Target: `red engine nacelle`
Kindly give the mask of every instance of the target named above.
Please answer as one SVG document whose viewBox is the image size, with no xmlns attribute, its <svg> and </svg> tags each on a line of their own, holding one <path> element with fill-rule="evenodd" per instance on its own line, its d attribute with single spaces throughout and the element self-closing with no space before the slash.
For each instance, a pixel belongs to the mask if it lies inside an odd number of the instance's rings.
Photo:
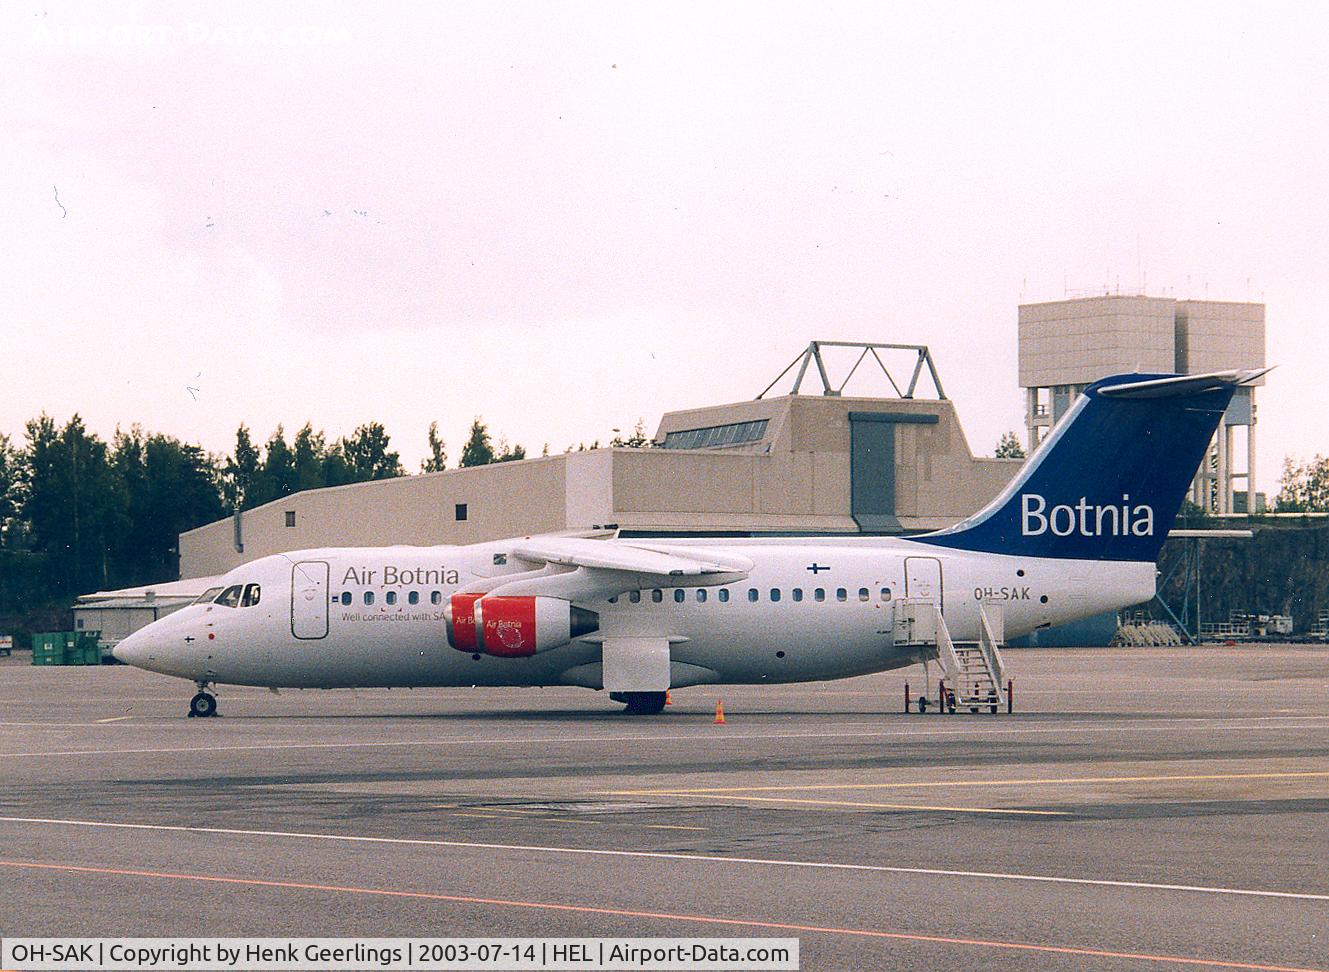
<svg viewBox="0 0 1329 972">
<path fill-rule="evenodd" d="M 575 607 L 566 599 L 544 596 L 486 596 L 478 594 L 455 594 L 445 609 L 448 641 L 456 650 L 473 653 L 478 652 L 500 657 L 528 657 L 538 652 L 559 646 L 598 629 L 598 617 L 596 613 Z"/>
</svg>

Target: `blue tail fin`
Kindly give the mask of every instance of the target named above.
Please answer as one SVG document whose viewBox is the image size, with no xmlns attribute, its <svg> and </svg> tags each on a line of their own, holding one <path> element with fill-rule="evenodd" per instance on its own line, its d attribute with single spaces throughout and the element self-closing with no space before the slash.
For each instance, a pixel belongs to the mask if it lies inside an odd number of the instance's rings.
<svg viewBox="0 0 1329 972">
<path fill-rule="evenodd" d="M 984 509 L 953 527 L 912 539 L 925 543 L 960 549 L 1028 556 L 1096 560 L 1155 561 L 1216 428 L 1237 387 L 1265 373 L 1261 371 L 1190 376 L 1122 375 L 1106 378 L 1091 385 L 1025 465 L 1014 481 Z"/>
</svg>

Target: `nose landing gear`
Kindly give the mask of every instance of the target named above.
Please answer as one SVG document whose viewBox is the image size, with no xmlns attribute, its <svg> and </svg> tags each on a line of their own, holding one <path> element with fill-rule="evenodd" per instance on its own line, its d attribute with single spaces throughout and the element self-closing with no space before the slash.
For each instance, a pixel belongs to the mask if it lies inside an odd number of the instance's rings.
<svg viewBox="0 0 1329 972">
<path fill-rule="evenodd" d="M 197 683 L 199 691 L 190 701 L 188 713 L 189 718 L 201 718 L 212 717 L 216 715 L 217 703 L 215 696 L 206 690 L 209 683 L 205 682 Z"/>
</svg>

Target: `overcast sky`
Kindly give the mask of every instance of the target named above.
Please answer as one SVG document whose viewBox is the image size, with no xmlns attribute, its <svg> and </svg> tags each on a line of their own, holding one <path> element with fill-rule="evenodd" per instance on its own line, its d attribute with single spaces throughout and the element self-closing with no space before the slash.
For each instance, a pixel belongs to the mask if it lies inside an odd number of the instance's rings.
<svg viewBox="0 0 1329 972">
<path fill-rule="evenodd" d="M 418 468 L 430 420 L 438 420 L 454 465 L 472 416 L 536 454 L 658 421 L 662 411 L 755 397 L 811 338 L 929 344 L 975 453 L 990 454 L 1001 432 L 1024 426 L 1016 369 L 1017 304 L 1110 289 L 1267 303 L 1269 362 L 1280 366 L 1260 393 L 1260 487 L 1271 492 L 1284 455 L 1329 452 L 1329 315 L 1329 14 L 1316 4 L 701 5 L 66 4 L 8 3 L 0 14 L 0 274 L 1 431 L 21 436 L 23 421 L 44 410 L 62 421 L 77 410 L 100 435 L 134 422 L 227 452 L 242 420 L 260 437 L 312 421 L 335 437 L 370 419 L 383 421 L 410 469 Z"/>
</svg>

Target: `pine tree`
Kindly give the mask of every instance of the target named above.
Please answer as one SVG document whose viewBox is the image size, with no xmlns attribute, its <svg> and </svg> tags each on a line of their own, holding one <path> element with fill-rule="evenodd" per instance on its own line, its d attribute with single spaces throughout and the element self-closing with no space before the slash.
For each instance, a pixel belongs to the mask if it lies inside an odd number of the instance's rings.
<svg viewBox="0 0 1329 972">
<path fill-rule="evenodd" d="M 224 473 L 224 496 L 228 506 L 233 509 L 247 509 L 254 505 L 249 499 L 253 487 L 260 474 L 260 461 L 259 450 L 253 445 L 248 428 L 242 423 L 236 432 L 236 445 L 233 455 L 227 460 Z"/>
<path fill-rule="evenodd" d="M 460 467 L 465 468 L 490 464 L 495 461 L 495 452 L 487 429 L 481 417 L 477 416 L 472 423 L 469 438 L 463 449 L 460 462 Z"/>
<path fill-rule="evenodd" d="M 351 437 L 342 441 L 342 451 L 353 481 L 379 480 L 405 475 L 398 453 L 388 449 L 390 439 L 381 423 L 372 422 L 358 427 Z"/>
<path fill-rule="evenodd" d="M 438 436 L 438 424 L 435 420 L 430 425 L 428 432 L 428 442 L 430 457 L 421 462 L 421 471 L 425 473 L 445 471 L 447 457 L 444 441 Z"/>
<path fill-rule="evenodd" d="M 1017 434 L 1013 431 L 1008 431 L 1001 436 L 995 452 L 995 458 L 1012 458 L 1021 459 L 1026 458 L 1026 453 L 1021 445 Z"/>
</svg>

